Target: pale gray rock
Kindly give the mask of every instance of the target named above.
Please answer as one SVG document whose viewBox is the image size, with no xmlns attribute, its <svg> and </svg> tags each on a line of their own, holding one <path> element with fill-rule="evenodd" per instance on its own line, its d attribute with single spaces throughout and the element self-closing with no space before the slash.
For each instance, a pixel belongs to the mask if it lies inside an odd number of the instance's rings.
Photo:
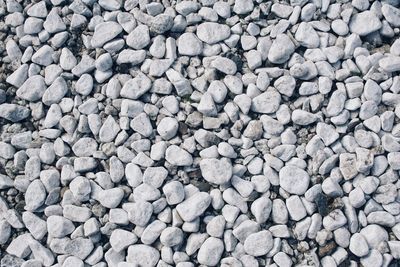
<svg viewBox="0 0 400 267">
<path fill-rule="evenodd" d="M 215 23 L 213 22 L 205 22 L 197 26 L 197 31 L 196 33 L 199 39 L 204 42 L 211 45 L 217 43 L 226 39 L 230 36 L 230 29 L 227 25 Z"/>
<path fill-rule="evenodd" d="M 268 230 L 264 230 L 259 232 L 250 234 L 245 240 L 244 245 L 244 249 L 249 255 L 256 256 L 261 256 L 265 255 L 272 249 L 273 245 L 273 240 L 271 232 L 268 231 Z"/>
<path fill-rule="evenodd" d="M 17 122 L 26 119 L 30 114 L 30 110 L 26 107 L 15 104 L 12 104 L 4 103 L 0 105 L 0 117 L 4 118 L 12 122 Z"/>
<path fill-rule="evenodd" d="M 75 226 L 74 225 L 70 220 L 58 215 L 53 215 L 48 218 L 47 219 L 47 230 L 50 236 L 54 238 L 61 238 L 66 236 L 73 232 L 75 230 Z"/>
<path fill-rule="evenodd" d="M 28 78 L 21 87 L 17 90 L 16 95 L 21 98 L 25 100 L 33 102 L 37 101 L 42 98 L 47 88 L 43 77 L 39 75 L 35 75 Z"/>
<path fill-rule="evenodd" d="M 295 47 L 291 39 L 285 34 L 279 34 L 273 42 L 269 50 L 268 56 L 268 60 L 273 63 L 276 64 L 281 64 L 287 61 L 293 53 L 295 49 Z"/>
<path fill-rule="evenodd" d="M 193 195 L 181 203 L 177 205 L 176 209 L 180 216 L 184 221 L 188 222 L 192 221 L 200 216 L 201 216 L 211 203 L 211 198 L 209 194 L 204 192 L 198 192 Z"/>
<path fill-rule="evenodd" d="M 198 262 L 201 264 L 209 266 L 217 266 L 220 261 L 222 255 L 224 250 L 224 244 L 222 240 L 214 237 L 208 237 L 201 246 L 198 253 L 197 258 Z"/>
<path fill-rule="evenodd" d="M 178 51 L 180 55 L 194 56 L 199 55 L 202 53 L 203 49 L 203 45 L 202 43 L 197 36 L 193 33 L 183 33 L 177 40 Z"/>
<path fill-rule="evenodd" d="M 251 110 L 254 112 L 267 114 L 276 112 L 278 109 L 280 105 L 281 99 L 281 95 L 275 90 L 267 90 L 267 91 L 253 98 L 252 101 Z"/>
<path fill-rule="evenodd" d="M 156 266 L 160 258 L 160 254 L 158 250 L 150 246 L 145 245 L 141 244 L 136 244 L 138 245 L 132 245 L 128 247 L 128 252 L 126 258 L 127 262 L 141 266 L 151 267 Z"/>
<path fill-rule="evenodd" d="M 46 190 L 43 184 L 40 180 L 36 179 L 37 180 L 32 181 L 28 187 L 25 193 L 25 209 L 29 211 L 35 211 L 43 205 L 46 199 L 47 193 L 46 195 Z"/>
<path fill-rule="evenodd" d="M 350 31 L 357 34 L 361 36 L 364 36 L 369 34 L 378 30 L 382 27 L 382 23 L 381 22 L 374 12 L 370 11 L 365 11 L 363 12 L 354 14 L 351 18 L 349 25 Z"/>
<path fill-rule="evenodd" d="M 166 150 L 165 155 L 165 159 L 170 163 L 173 165 L 180 166 L 189 166 L 193 163 L 193 159 L 190 153 L 183 149 L 175 145 L 170 145 Z"/>
<path fill-rule="evenodd" d="M 310 180 L 310 178 L 307 172 L 300 168 L 293 165 L 289 165 L 284 167 L 279 171 L 279 183 L 282 188 L 288 192 L 292 194 L 301 195 L 305 193 L 307 191 Z"/>
<path fill-rule="evenodd" d="M 150 37 L 149 30 L 148 26 L 144 25 L 138 25 L 133 31 L 129 33 L 126 40 L 126 44 L 130 47 L 137 50 L 145 48 L 150 42 Z"/>
<path fill-rule="evenodd" d="M 202 175 L 204 179 L 211 183 L 218 184 L 218 185 L 226 183 L 231 179 L 232 175 L 232 165 L 229 159 L 225 158 L 219 159 L 214 159 L 210 158 L 212 159 L 202 159 L 200 162 L 200 168 Z"/>
</svg>

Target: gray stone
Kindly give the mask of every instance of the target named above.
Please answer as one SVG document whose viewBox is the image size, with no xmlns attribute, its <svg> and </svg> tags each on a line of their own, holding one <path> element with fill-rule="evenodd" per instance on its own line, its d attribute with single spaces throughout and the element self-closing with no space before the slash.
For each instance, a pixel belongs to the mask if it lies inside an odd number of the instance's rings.
<svg viewBox="0 0 400 267">
<path fill-rule="evenodd" d="M 177 205 L 176 209 L 178 212 L 180 216 L 184 221 L 188 222 L 192 221 L 200 216 L 201 216 L 211 203 L 211 198 L 209 194 L 204 192 L 198 192 L 193 195 L 187 199 L 183 202 Z"/>
<path fill-rule="evenodd" d="M 293 165 L 289 165 L 284 167 L 279 171 L 279 183 L 282 188 L 288 192 L 292 194 L 301 195 L 305 193 L 307 191 L 310 180 L 310 178 L 307 172 Z"/>
<path fill-rule="evenodd" d="M 246 239 L 244 243 L 244 250 L 245 250 L 247 254 L 254 256 L 261 256 L 265 255 L 272 249 L 273 245 L 273 240 L 271 232 L 268 231 L 268 230 L 264 230 L 259 232 L 250 234 Z"/>
<path fill-rule="evenodd" d="M 128 253 L 126 258 L 127 262 L 141 266 L 151 267 L 156 266 L 160 258 L 160 254 L 158 250 L 150 246 L 139 244 L 137 245 L 132 245 L 128 247 Z"/>
<path fill-rule="evenodd" d="M 208 44 L 213 44 L 217 43 L 226 39 L 230 36 L 230 29 L 227 25 L 215 23 L 213 22 L 205 22 L 197 26 L 197 31 L 196 33 L 199 39 L 204 42 Z"/>
<path fill-rule="evenodd" d="M 349 25 L 350 31 L 354 33 L 356 33 L 361 36 L 364 36 L 369 34 L 378 30 L 382 27 L 382 24 L 379 19 L 374 12 L 370 11 L 365 11 L 363 12 L 354 14 L 351 18 Z"/>
<path fill-rule="evenodd" d="M 43 77 L 39 75 L 35 75 L 28 78 L 21 87 L 17 90 L 16 95 L 19 97 L 28 101 L 34 102 L 42 98 L 47 88 Z"/>
<path fill-rule="evenodd" d="M 212 183 L 220 185 L 226 183 L 231 179 L 232 175 L 232 165 L 229 159 L 225 158 L 220 159 L 216 159 L 210 158 L 212 159 L 202 159 L 200 162 L 200 167 L 201 173 L 204 179 L 209 182 Z"/>
<path fill-rule="evenodd" d="M 202 43 L 194 33 L 183 33 L 177 40 L 178 51 L 180 55 L 194 56 L 199 55 L 202 53 L 203 49 L 203 45 Z"/>
<path fill-rule="evenodd" d="M 198 253 L 197 258 L 198 262 L 201 264 L 209 266 L 217 266 L 220 261 L 222 255 L 224 251 L 224 244 L 220 239 L 213 237 L 208 237 L 201 246 Z"/>
<path fill-rule="evenodd" d="M 281 64 L 287 61 L 293 53 L 295 49 L 295 47 L 293 43 L 289 37 L 287 35 L 283 34 L 279 34 L 273 42 L 270 49 L 269 48 L 268 59 L 269 61 L 275 64 Z"/>
</svg>

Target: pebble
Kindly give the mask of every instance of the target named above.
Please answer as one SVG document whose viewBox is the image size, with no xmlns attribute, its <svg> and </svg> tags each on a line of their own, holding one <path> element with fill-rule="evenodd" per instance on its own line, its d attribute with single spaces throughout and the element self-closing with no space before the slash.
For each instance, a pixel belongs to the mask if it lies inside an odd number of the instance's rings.
<svg viewBox="0 0 400 267">
<path fill-rule="evenodd" d="M 295 47 L 293 43 L 289 37 L 285 34 L 279 34 L 273 42 L 269 50 L 268 56 L 268 60 L 272 63 L 277 64 L 281 64 L 287 61 L 289 58 L 293 53 L 295 49 Z"/>
<path fill-rule="evenodd" d="M 141 244 L 136 244 L 138 245 L 132 245 L 128 247 L 127 260 L 127 262 L 134 264 L 146 266 L 156 266 L 158 261 L 160 257 L 160 253 L 154 248 L 153 247 Z"/>
<path fill-rule="evenodd" d="M 224 250 L 224 244 L 221 239 L 220 239 L 213 237 L 208 237 L 201 246 L 198 252 L 197 257 L 198 262 L 201 264 L 209 266 L 217 266 L 220 260 Z"/>
<path fill-rule="evenodd" d="M 204 192 L 198 192 L 193 195 L 181 203 L 176 206 L 176 209 L 180 216 L 184 221 L 188 222 L 192 221 L 200 216 L 201 216 L 211 203 L 211 199 L 210 195 Z"/>
<path fill-rule="evenodd" d="M 230 29 L 227 25 L 215 23 L 216 22 L 205 22 L 199 25 L 198 25 L 196 33 L 197 37 L 202 41 L 206 43 L 211 45 L 217 43 L 226 39 L 230 36 Z"/>
<path fill-rule="evenodd" d="M 307 191 L 310 181 L 310 177 L 307 172 L 293 165 L 289 165 L 282 168 L 279 172 L 279 183 L 282 188 L 291 194 L 302 195 Z"/>
<path fill-rule="evenodd" d="M 223 159 L 202 159 L 200 163 L 200 167 L 201 173 L 204 179 L 211 183 L 218 184 L 218 185 L 227 183 L 231 178 L 232 176 L 232 165 L 229 159 L 225 158 L 221 158 Z"/>
</svg>

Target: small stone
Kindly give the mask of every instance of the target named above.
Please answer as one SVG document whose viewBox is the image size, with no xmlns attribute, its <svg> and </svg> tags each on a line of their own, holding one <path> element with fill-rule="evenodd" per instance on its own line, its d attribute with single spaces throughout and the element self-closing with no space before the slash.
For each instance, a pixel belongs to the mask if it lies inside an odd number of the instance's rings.
<svg viewBox="0 0 400 267">
<path fill-rule="evenodd" d="M 349 25 L 350 31 L 354 33 L 357 33 L 358 35 L 363 36 L 367 35 L 378 30 L 382 27 L 382 24 L 379 19 L 375 14 L 374 12 L 370 11 L 365 11 L 363 12 L 354 14 L 351 18 Z"/>
<path fill-rule="evenodd" d="M 224 244 L 220 239 L 213 237 L 208 237 L 201 246 L 198 253 L 197 258 L 198 262 L 201 264 L 209 266 L 215 266 L 219 263 L 224 250 Z"/>
<path fill-rule="evenodd" d="M 212 67 L 222 72 L 222 73 L 230 75 L 234 75 L 236 73 L 237 69 L 235 62 L 227 58 L 223 57 L 218 57 L 211 62 L 211 67 Z"/>
<path fill-rule="evenodd" d="M 190 153 L 189 153 L 185 150 L 175 145 L 170 145 L 166 150 L 166 152 L 165 157 L 167 161 L 173 165 L 180 166 L 189 166 L 193 163 L 193 159 Z"/>
<path fill-rule="evenodd" d="M 253 98 L 252 101 L 251 110 L 254 112 L 267 114 L 276 112 L 278 110 L 281 100 L 281 96 L 277 91 L 273 90 L 267 90 L 267 91 Z"/>
<path fill-rule="evenodd" d="M 225 158 L 221 158 L 223 159 L 202 159 L 200 163 L 200 167 L 203 178 L 209 182 L 216 184 L 222 184 L 226 183 L 231 179 L 232 173 L 232 165 L 229 159 Z"/>
<path fill-rule="evenodd" d="M 164 117 L 159 123 L 157 127 L 157 131 L 164 140 L 169 140 L 173 138 L 177 134 L 179 126 L 177 120 L 173 118 L 169 117 Z"/>
<path fill-rule="evenodd" d="M 244 243 L 244 249 L 249 255 L 256 256 L 261 256 L 265 255 L 272 249 L 273 245 L 273 240 L 271 232 L 268 231 L 268 230 L 264 230 L 259 232 L 250 234 L 246 239 Z"/>
<path fill-rule="evenodd" d="M 71 233 L 75 230 L 75 227 L 73 223 L 69 220 L 61 216 L 55 215 L 53 215 L 48 218 L 47 219 L 47 230 L 50 236 L 54 238 L 61 238 Z"/>
<path fill-rule="evenodd" d="M 170 205 L 175 205 L 181 203 L 184 199 L 185 196 L 184 189 L 183 185 L 178 181 L 174 181 L 167 183 L 163 188 L 163 192 L 166 198 L 167 203 Z"/>
<path fill-rule="evenodd" d="M 183 33 L 177 40 L 178 51 L 180 55 L 194 56 L 199 55 L 202 53 L 203 49 L 203 45 L 202 43 L 194 33 Z"/>
<path fill-rule="evenodd" d="M 34 211 L 41 207 L 44 203 L 46 198 L 46 190 L 43 184 L 40 180 L 36 179 L 37 180 L 32 181 L 30 185 L 28 187 L 25 193 L 25 209 L 29 211 Z"/>
<path fill-rule="evenodd" d="M 139 202 L 132 203 L 128 203 L 123 206 L 123 210 L 124 208 L 128 213 L 128 219 L 134 224 L 140 226 L 145 226 L 148 222 L 153 212 L 153 207 L 149 202 L 141 201 L 137 201 Z"/>
<path fill-rule="evenodd" d="M 19 97 L 28 101 L 34 102 L 42 98 L 47 88 L 43 77 L 39 75 L 35 75 L 28 78 L 21 87 L 17 90 L 16 95 Z"/>
<path fill-rule="evenodd" d="M 307 172 L 293 165 L 289 165 L 282 168 L 279 172 L 279 183 L 282 188 L 288 192 L 292 194 L 301 195 L 305 193 L 307 191 L 310 180 L 310 178 Z"/>
<path fill-rule="evenodd" d="M 120 229 L 116 229 L 111 233 L 110 238 L 110 244 L 113 249 L 117 252 L 123 251 L 125 249 L 131 245 L 135 244 L 137 242 L 138 238 L 134 233 L 124 230 Z"/>
<path fill-rule="evenodd" d="M 128 34 L 126 41 L 127 45 L 132 48 L 137 50 L 145 48 L 150 42 L 149 28 L 145 25 L 138 25 L 133 31 Z"/>
<path fill-rule="evenodd" d="M 139 265 L 140 266 L 147 266 L 151 267 L 156 266 L 159 260 L 160 256 L 160 254 L 158 250 L 150 246 L 140 244 L 136 245 L 132 245 L 128 247 L 128 253 L 126 258 L 127 262 Z"/>
<path fill-rule="evenodd" d="M 11 104 L 5 103 L 0 105 L 0 117 L 4 118 L 12 122 L 17 122 L 25 119 L 30 115 L 30 111 L 28 108 L 15 104 Z"/>
<path fill-rule="evenodd" d="M 226 39 L 230 36 L 230 29 L 227 25 L 215 23 L 213 22 L 205 22 L 199 25 L 198 25 L 196 34 L 200 40 L 208 44 L 213 44 L 217 43 Z"/>
<path fill-rule="evenodd" d="M 289 37 L 287 35 L 283 34 L 279 34 L 273 42 L 271 48 L 269 49 L 268 58 L 269 61 L 275 64 L 281 64 L 287 61 L 293 53 L 295 49 L 295 47 L 293 43 Z"/>
<path fill-rule="evenodd" d="M 183 237 L 183 232 L 180 228 L 174 227 L 166 227 L 162 232 L 160 236 L 160 242 L 165 246 L 169 247 L 173 247 L 181 244 L 183 241 L 184 235 Z"/>
<path fill-rule="evenodd" d="M 192 221 L 200 216 L 201 216 L 211 203 L 211 199 L 210 195 L 204 192 L 198 192 L 193 195 L 187 199 L 183 202 L 177 205 L 176 209 L 181 217 L 184 221 L 188 222 Z"/>
</svg>

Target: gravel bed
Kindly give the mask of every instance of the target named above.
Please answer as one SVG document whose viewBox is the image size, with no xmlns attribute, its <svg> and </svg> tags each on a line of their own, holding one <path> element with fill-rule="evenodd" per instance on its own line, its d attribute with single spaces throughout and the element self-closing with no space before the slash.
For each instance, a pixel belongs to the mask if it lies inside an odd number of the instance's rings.
<svg viewBox="0 0 400 267">
<path fill-rule="evenodd" d="M 195 1 L 139 0 L 0 0 L 0 267 L 168 267 L 221 266 L 226 267 L 289 266 L 397 267 L 400 263 L 400 1 L 331 0 L 201 0 Z"/>
</svg>

